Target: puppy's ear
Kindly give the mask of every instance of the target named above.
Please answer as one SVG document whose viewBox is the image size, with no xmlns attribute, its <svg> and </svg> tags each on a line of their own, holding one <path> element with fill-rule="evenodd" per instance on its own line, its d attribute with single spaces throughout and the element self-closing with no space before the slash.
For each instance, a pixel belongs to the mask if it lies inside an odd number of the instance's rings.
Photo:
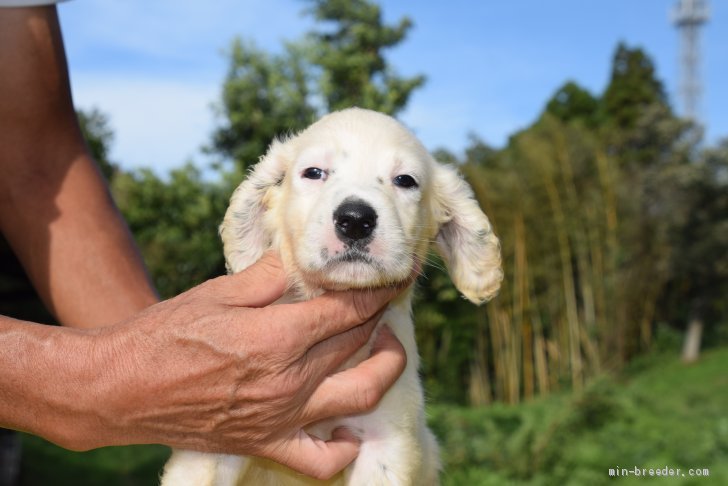
<svg viewBox="0 0 728 486">
<path fill-rule="evenodd" d="M 465 297 L 477 304 L 490 300 L 497 292 L 503 277 L 501 266 L 500 244 L 492 229 L 490 222 L 479 206 L 470 187 L 457 172 L 454 167 L 436 164 L 435 168 L 433 189 L 435 218 L 439 228 L 436 238 L 436 244 L 439 252 L 446 264 L 454 284 Z"/>
<path fill-rule="evenodd" d="M 265 225 L 264 216 L 268 210 L 268 202 L 272 190 L 281 184 L 284 178 L 287 163 L 285 142 L 274 140 L 268 151 L 253 168 L 244 181 L 236 188 L 231 197 L 231 201 L 219 230 L 223 243 L 226 266 L 229 273 L 237 273 L 256 262 L 271 245 L 273 236 Z"/>
</svg>

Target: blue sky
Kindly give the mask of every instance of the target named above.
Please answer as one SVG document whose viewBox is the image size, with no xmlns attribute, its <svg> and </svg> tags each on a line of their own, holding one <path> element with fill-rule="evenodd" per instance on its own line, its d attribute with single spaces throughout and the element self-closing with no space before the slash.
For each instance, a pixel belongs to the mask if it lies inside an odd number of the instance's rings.
<svg viewBox="0 0 728 486">
<path fill-rule="evenodd" d="M 392 22 L 407 14 L 415 23 L 406 41 L 388 53 L 389 62 L 403 75 L 426 74 L 428 83 L 414 94 L 402 118 L 430 149 L 445 147 L 459 153 L 467 144 L 469 132 L 496 146 L 502 146 L 511 133 L 530 124 L 539 114 L 548 98 L 567 80 L 573 80 L 595 93 L 601 92 L 608 81 L 611 57 L 619 40 L 645 49 L 651 56 L 675 106 L 681 106 L 677 97 L 679 36 L 668 17 L 675 0 L 485 0 L 411 1 L 382 0 L 385 19 Z M 176 0 L 119 0 L 102 2 L 75 0 L 58 5 L 66 46 L 75 102 L 79 108 L 97 107 L 109 115 L 115 138 L 111 157 L 125 168 L 151 166 L 160 174 L 189 160 L 205 165 L 207 159 L 200 152 L 216 123 L 213 105 L 218 99 L 227 64 L 223 53 L 235 35 L 254 40 L 263 49 L 280 52 L 282 41 L 299 39 L 313 24 L 300 13 L 305 3 L 299 0 L 217 0 L 208 2 Z M 710 0 L 712 19 L 702 30 L 704 96 L 701 113 L 706 124 L 708 144 L 728 135 L 728 0 Z"/>
</svg>

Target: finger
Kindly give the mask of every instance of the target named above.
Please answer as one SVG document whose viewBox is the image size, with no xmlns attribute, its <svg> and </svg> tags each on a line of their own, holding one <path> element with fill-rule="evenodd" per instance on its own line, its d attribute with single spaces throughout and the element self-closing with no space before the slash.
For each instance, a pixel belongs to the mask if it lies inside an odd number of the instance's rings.
<svg viewBox="0 0 728 486">
<path fill-rule="evenodd" d="M 326 378 L 313 393 L 302 413 L 304 423 L 311 423 L 331 417 L 363 413 L 374 408 L 389 389 L 397 380 L 406 367 L 407 359 L 404 348 L 388 327 L 382 327 L 374 344 L 371 356 L 355 367 L 337 373 Z"/>
<path fill-rule="evenodd" d="M 275 322 L 288 322 L 295 319 L 308 347 L 360 325 L 370 319 L 411 284 L 411 279 L 406 282 L 397 286 L 363 290 L 355 290 L 339 292 L 327 292 L 316 298 L 308 301 L 291 304 L 280 305 L 270 309 Z"/>
<path fill-rule="evenodd" d="M 282 296 L 286 290 L 288 285 L 287 276 L 279 257 L 276 253 L 268 251 L 258 261 L 246 269 L 238 273 L 213 280 L 215 286 L 213 291 L 224 304 L 233 306 L 256 307 L 264 307 L 274 302 Z"/>
<path fill-rule="evenodd" d="M 285 465 L 303 474 L 322 480 L 329 479 L 342 470 L 357 457 L 359 450 L 359 440 L 346 429 L 340 428 L 333 432 L 331 440 L 325 441 L 309 434 L 302 430 L 298 431 L 294 437 L 278 444 L 270 454 L 262 453 L 268 458 Z"/>
<path fill-rule="evenodd" d="M 316 344 L 307 350 L 300 359 L 300 366 L 310 371 L 311 378 L 316 383 L 336 370 L 348 359 L 363 347 L 370 339 L 372 334 L 384 312 L 383 308 L 366 322 L 347 331 L 335 335 Z"/>
</svg>

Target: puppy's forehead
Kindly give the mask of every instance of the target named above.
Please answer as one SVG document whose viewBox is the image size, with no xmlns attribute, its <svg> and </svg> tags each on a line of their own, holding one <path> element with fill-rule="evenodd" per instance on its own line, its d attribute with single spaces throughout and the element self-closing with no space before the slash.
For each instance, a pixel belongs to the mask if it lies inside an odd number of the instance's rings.
<svg viewBox="0 0 728 486">
<path fill-rule="evenodd" d="M 317 163 L 327 165 L 335 164 L 341 168 L 349 167 L 390 169 L 393 165 L 420 166 L 427 158 L 427 151 L 412 133 L 393 118 L 376 112 L 354 108 L 327 115 L 304 131 L 297 138 L 298 151 L 297 163 L 304 165 Z"/>
</svg>

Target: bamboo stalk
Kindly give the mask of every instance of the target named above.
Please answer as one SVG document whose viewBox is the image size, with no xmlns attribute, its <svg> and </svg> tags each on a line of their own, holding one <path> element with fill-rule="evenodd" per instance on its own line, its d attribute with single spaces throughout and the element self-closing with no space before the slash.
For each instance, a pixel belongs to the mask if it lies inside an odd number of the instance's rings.
<svg viewBox="0 0 728 486">
<path fill-rule="evenodd" d="M 534 355 L 536 373 L 540 394 L 547 394 L 550 392 L 549 379 L 549 370 L 547 352 L 547 345 L 544 333 L 543 324 L 541 320 L 539 310 L 537 306 L 537 299 L 532 299 L 533 304 L 530 310 L 530 317 L 533 323 L 534 333 L 535 338 L 534 343 L 535 350 Z"/>
<path fill-rule="evenodd" d="M 552 391 L 560 390 L 559 379 L 561 375 L 559 371 L 562 367 L 561 363 L 562 361 L 558 344 L 552 340 L 546 340 L 546 347 L 548 351 L 548 358 L 550 363 L 550 367 L 553 371 L 550 375 L 550 387 Z"/>
<path fill-rule="evenodd" d="M 561 260 L 562 280 L 566 311 L 566 318 L 568 333 L 568 353 L 569 357 L 572 383 L 573 389 L 580 390 L 583 383 L 583 367 L 579 342 L 579 324 L 573 272 L 571 250 L 565 228 L 565 219 L 559 194 L 554 181 L 547 179 L 545 183 L 553 211 Z"/>
<path fill-rule="evenodd" d="M 508 360 L 507 372 L 508 395 L 508 403 L 515 404 L 520 402 L 520 394 L 521 358 L 520 354 L 521 346 L 521 337 L 520 328 L 514 325 L 513 321 L 506 311 L 503 311 L 501 315 L 502 323 L 504 327 L 504 333 L 507 337 L 507 350 L 506 357 Z"/>
<path fill-rule="evenodd" d="M 497 302 L 493 301 L 487 308 L 488 312 L 489 329 L 491 334 L 491 345 L 493 357 L 494 375 L 495 380 L 494 387 L 494 396 L 496 401 L 503 401 L 505 396 L 504 389 L 504 377 L 502 357 L 501 347 L 500 328 L 498 320 Z"/>
</svg>

